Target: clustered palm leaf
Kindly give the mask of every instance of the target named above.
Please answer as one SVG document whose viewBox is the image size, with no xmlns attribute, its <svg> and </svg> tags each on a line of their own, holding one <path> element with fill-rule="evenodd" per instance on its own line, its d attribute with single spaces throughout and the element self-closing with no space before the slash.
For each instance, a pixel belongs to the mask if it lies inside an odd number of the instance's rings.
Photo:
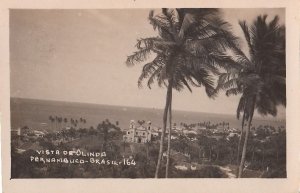
<svg viewBox="0 0 300 193">
<path fill-rule="evenodd" d="M 236 47 L 231 51 L 235 54 L 231 58 L 237 63 L 236 67 L 220 75 L 217 89 L 226 89 L 226 96 L 239 94 L 241 95 L 237 109 L 237 118 L 239 118 L 241 113 L 243 113 L 241 139 L 243 133 L 244 121 L 248 121 L 248 127 L 245 138 L 241 162 L 239 169 L 239 177 L 241 177 L 243 167 L 245 160 L 246 150 L 249 131 L 255 110 L 262 115 L 268 115 L 277 116 L 277 105 L 286 105 L 286 75 L 285 52 L 285 28 L 278 24 L 279 19 L 276 15 L 268 24 L 266 15 L 262 16 L 258 16 L 254 23 L 249 27 L 245 21 L 240 21 L 239 24 L 244 34 L 248 46 L 249 52 L 248 57 L 240 48 Z M 239 147 L 238 149 L 238 157 L 239 155 Z"/>
<path fill-rule="evenodd" d="M 180 91 L 185 87 L 192 91 L 191 86 L 199 87 L 204 86 L 209 97 L 214 95 L 214 79 L 213 74 L 218 73 L 218 67 L 223 67 L 230 64 L 223 61 L 225 48 L 230 47 L 232 42 L 235 42 L 235 37 L 225 29 L 229 27 L 227 23 L 223 21 L 216 16 L 218 12 L 214 9 L 187 9 L 184 18 L 180 23 L 178 12 L 184 12 L 173 9 L 165 9 L 162 13 L 155 16 L 153 11 L 150 12 L 149 17 L 150 22 L 153 26 L 153 28 L 158 30 L 160 36 L 139 39 L 136 45 L 138 51 L 128 57 L 126 63 L 130 66 L 137 63 L 146 61 L 151 54 L 157 55 L 153 60 L 143 66 L 143 69 L 138 81 L 138 85 L 142 87 L 142 81 L 146 79 L 149 89 L 153 83 L 157 82 L 159 86 L 167 86 L 170 79 L 173 79 L 173 88 Z M 198 15 L 193 15 L 193 13 L 198 13 Z"/>
<path fill-rule="evenodd" d="M 204 87 L 206 92 L 209 97 L 215 97 L 214 76 L 220 74 L 220 69 L 224 68 L 228 68 L 235 64 L 232 59 L 224 54 L 228 48 L 237 47 L 236 43 L 237 39 L 230 31 L 230 27 L 228 23 L 219 18 L 220 14 L 219 9 L 162 9 L 161 13 L 154 15 L 154 11 L 150 11 L 149 16 L 149 20 L 154 30 L 158 30 L 158 36 L 138 39 L 136 45 L 137 51 L 128 57 L 126 62 L 129 67 L 137 63 L 148 62 L 144 65 L 138 81 L 139 88 L 145 79 L 150 90 L 152 85 L 155 81 L 159 86 L 168 88 L 165 108 L 163 120 L 163 127 L 160 145 L 160 150 L 155 177 L 158 177 L 158 173 L 161 163 L 164 138 L 166 128 L 167 116 L 169 113 L 170 128 L 168 142 L 168 152 L 166 172 L 166 176 L 168 176 L 168 171 L 170 152 L 171 118 L 172 89 L 179 91 L 185 88 L 192 92 L 192 87 Z M 149 61 L 150 56 L 154 56 L 153 60 Z"/>
</svg>

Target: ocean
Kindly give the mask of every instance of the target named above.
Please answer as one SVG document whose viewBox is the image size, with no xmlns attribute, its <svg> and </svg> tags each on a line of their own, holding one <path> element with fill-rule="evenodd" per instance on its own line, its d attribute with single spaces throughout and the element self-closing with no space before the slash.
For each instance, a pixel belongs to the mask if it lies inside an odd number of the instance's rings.
<svg viewBox="0 0 300 193">
<path fill-rule="evenodd" d="M 78 128 L 82 127 L 88 128 L 92 125 L 95 129 L 99 123 L 108 118 L 114 125 L 117 121 L 120 128 L 124 129 L 128 128 L 130 120 L 140 120 L 151 121 L 153 125 L 161 128 L 162 124 L 163 109 L 116 106 L 95 104 L 68 102 L 19 98 L 11 98 L 11 128 L 15 129 L 19 127 L 27 126 L 34 129 L 41 130 L 55 130 L 56 128 L 55 123 L 51 123 L 49 116 L 56 116 L 69 119 L 67 123 L 61 123 L 65 126 L 69 126 L 71 118 L 79 120 L 81 118 L 86 119 L 86 123 L 79 122 Z M 214 124 L 222 122 L 229 122 L 231 128 L 240 128 L 240 120 L 237 120 L 235 115 L 214 114 L 208 113 L 183 111 L 173 110 L 173 122 L 178 125 L 182 122 L 188 124 L 209 121 Z M 253 126 L 264 125 L 270 125 L 275 127 L 282 126 L 285 128 L 285 120 L 282 120 L 259 117 L 254 117 L 253 122 Z"/>
</svg>

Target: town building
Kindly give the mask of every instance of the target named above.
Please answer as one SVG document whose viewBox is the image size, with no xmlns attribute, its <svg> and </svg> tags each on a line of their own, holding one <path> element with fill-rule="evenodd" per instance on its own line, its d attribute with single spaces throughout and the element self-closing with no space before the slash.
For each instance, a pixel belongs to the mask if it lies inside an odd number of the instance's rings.
<svg viewBox="0 0 300 193">
<path fill-rule="evenodd" d="M 151 141 L 152 137 L 152 131 L 151 122 L 149 121 L 146 126 L 142 125 L 137 126 L 134 120 L 131 120 L 129 127 L 129 129 L 125 131 L 127 133 L 123 136 L 123 140 L 126 142 L 142 143 L 146 143 Z"/>
<path fill-rule="evenodd" d="M 21 128 L 16 128 L 18 129 L 12 129 L 11 132 L 11 136 L 21 136 Z"/>
<path fill-rule="evenodd" d="M 33 133 L 35 136 L 40 137 L 44 137 L 45 135 L 45 133 L 41 131 L 35 130 L 34 129 Z"/>
</svg>

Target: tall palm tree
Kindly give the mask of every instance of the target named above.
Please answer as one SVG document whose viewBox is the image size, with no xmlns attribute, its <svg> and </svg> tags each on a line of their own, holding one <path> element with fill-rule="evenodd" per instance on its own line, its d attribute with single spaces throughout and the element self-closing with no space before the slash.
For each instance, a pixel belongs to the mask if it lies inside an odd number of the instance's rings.
<svg viewBox="0 0 300 193">
<path fill-rule="evenodd" d="M 168 178 L 168 173 L 170 154 L 170 145 L 172 121 L 171 107 L 172 101 L 172 90 L 182 91 L 185 87 L 192 92 L 191 86 L 199 87 L 203 86 L 208 96 L 213 98 L 214 94 L 214 75 L 219 74 L 219 67 L 231 66 L 230 59 L 224 56 L 224 51 L 233 44 L 235 44 L 236 39 L 231 33 L 229 29 L 230 25 L 219 18 L 219 9 L 162 9 L 162 12 L 156 15 L 151 10 L 149 16 L 149 20 L 154 29 L 158 29 L 159 36 L 140 39 L 137 40 L 136 46 L 138 50 L 128 57 L 126 62 L 128 66 L 143 62 L 147 60 L 149 55 L 155 56 L 153 60 L 144 65 L 137 84 L 141 87 L 143 79 L 147 79 L 147 84 L 150 89 L 152 84 L 156 81 L 160 87 L 167 87 L 166 102 L 163 117 L 163 123 L 158 160 L 155 175 L 157 179 L 161 163 L 168 116 L 169 115 L 170 128 L 169 132 L 168 141 L 166 176 Z"/>
<path fill-rule="evenodd" d="M 68 119 L 66 118 L 62 119 L 64 120 L 65 126 L 66 128 L 67 126 Z"/>
<path fill-rule="evenodd" d="M 50 114 L 49 119 L 51 122 L 51 129 L 53 129 L 53 124 L 55 120 L 54 116 L 53 118 L 52 115 L 51 116 Z"/>
<path fill-rule="evenodd" d="M 243 129 L 244 121 L 248 121 L 240 164 L 238 170 L 238 177 L 241 177 L 246 157 L 247 143 L 255 109 L 261 115 L 268 115 L 277 116 L 277 105 L 286 105 L 286 84 L 285 79 L 286 75 L 285 52 L 285 27 L 279 24 L 279 17 L 275 16 L 270 22 L 267 22 L 267 15 L 258 16 L 251 26 L 249 28 L 245 21 L 240 21 L 239 24 L 244 34 L 249 50 L 249 57 L 237 47 L 232 50 L 234 54 L 233 58 L 240 66 L 225 73 L 219 76 L 219 88 L 226 89 L 226 95 L 241 94 L 241 97 L 238 105 L 237 112 L 238 118 L 242 112 L 243 113 L 242 126 Z"/>
</svg>

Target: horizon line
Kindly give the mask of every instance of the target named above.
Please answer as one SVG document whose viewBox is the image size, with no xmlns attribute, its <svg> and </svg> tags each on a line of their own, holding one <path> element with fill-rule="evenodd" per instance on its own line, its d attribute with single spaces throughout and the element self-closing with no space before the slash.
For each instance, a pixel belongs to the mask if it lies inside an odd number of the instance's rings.
<svg viewBox="0 0 300 193">
<path fill-rule="evenodd" d="M 17 99 L 24 99 L 46 101 L 56 102 L 75 103 L 93 105 L 102 105 L 118 107 L 119 106 L 123 107 L 144 108 L 150 109 L 165 110 L 162 108 L 153 107 L 143 106 L 131 106 L 121 105 L 109 104 L 97 103 L 73 101 L 57 100 L 50 99 L 32 98 L 16 97 L 10 96 L 11 100 L 12 98 Z M 224 113 L 217 113 L 209 112 L 197 111 L 189 110 L 177 109 L 173 108 L 174 111 L 179 111 L 195 113 L 203 113 L 210 114 L 223 115 L 236 116 L 236 114 Z M 264 117 L 259 115 L 253 116 L 256 118 L 258 118 L 262 120 L 275 119 L 273 118 L 280 120 L 286 120 L 286 116 L 284 117 L 273 117 L 267 116 L 269 117 Z"/>
</svg>

